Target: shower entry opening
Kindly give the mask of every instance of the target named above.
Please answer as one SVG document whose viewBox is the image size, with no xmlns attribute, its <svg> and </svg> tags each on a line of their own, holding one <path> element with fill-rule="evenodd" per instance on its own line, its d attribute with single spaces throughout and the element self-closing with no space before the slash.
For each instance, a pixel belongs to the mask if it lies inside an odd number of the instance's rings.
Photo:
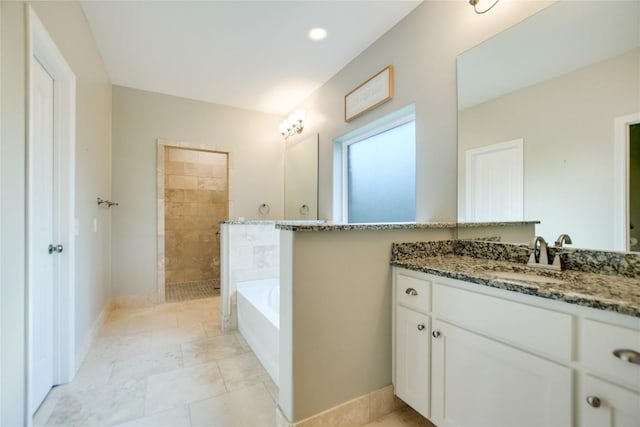
<svg viewBox="0 0 640 427">
<path fill-rule="evenodd" d="M 158 149 L 159 172 L 158 181 L 159 237 L 158 241 L 159 263 L 159 284 L 159 300 L 167 302 L 174 302 L 208 297 L 219 295 L 220 283 L 220 223 L 229 217 L 228 153 L 204 149 L 169 145 L 159 142 Z"/>
</svg>

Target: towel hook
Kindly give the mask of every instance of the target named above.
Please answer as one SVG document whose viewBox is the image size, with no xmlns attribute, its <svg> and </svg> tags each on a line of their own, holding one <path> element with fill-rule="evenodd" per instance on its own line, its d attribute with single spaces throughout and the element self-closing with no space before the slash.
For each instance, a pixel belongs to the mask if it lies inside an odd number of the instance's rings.
<svg viewBox="0 0 640 427">
<path fill-rule="evenodd" d="M 258 208 L 259 213 L 263 215 L 265 215 L 269 213 L 270 211 L 270 207 L 268 204 L 264 203 L 262 203 Z"/>
<path fill-rule="evenodd" d="M 100 206 L 103 204 L 106 204 L 109 208 L 113 206 L 119 206 L 119 203 L 108 200 L 101 199 L 99 196 L 97 199 L 97 205 Z"/>
</svg>

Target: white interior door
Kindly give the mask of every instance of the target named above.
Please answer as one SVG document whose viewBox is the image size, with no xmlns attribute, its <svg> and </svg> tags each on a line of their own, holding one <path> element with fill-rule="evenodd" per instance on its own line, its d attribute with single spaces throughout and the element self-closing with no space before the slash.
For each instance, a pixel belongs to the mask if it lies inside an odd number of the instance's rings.
<svg viewBox="0 0 640 427">
<path fill-rule="evenodd" d="M 518 221 L 523 220 L 524 210 L 524 173 L 523 140 L 519 139 L 512 141 L 475 148 L 466 151 L 466 189 L 467 201 L 466 205 L 467 221 Z"/>
<path fill-rule="evenodd" d="M 54 342 L 54 302 L 55 268 L 57 252 L 50 253 L 49 245 L 57 241 L 54 230 L 54 81 L 38 61 L 34 61 L 31 71 L 30 108 L 30 131 L 32 135 L 30 150 L 30 184 L 29 207 L 30 222 L 29 237 L 30 281 L 30 337 L 31 359 L 30 379 L 31 383 L 31 408 L 36 409 L 44 399 L 54 383 L 54 360 L 53 356 Z"/>
</svg>

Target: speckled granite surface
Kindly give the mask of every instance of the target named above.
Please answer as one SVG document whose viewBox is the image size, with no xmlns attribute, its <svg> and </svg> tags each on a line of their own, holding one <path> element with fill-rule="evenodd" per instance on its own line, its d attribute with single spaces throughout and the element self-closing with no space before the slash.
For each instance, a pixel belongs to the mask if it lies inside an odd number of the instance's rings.
<svg viewBox="0 0 640 427">
<path fill-rule="evenodd" d="M 325 224 L 327 221 L 317 220 L 292 220 L 288 221 L 284 220 L 226 220 L 221 222 L 221 224 L 242 225 L 251 225 L 272 224 L 276 225 L 277 224 L 300 225 L 304 224 L 307 225 L 312 225 Z"/>
<path fill-rule="evenodd" d="M 540 221 L 511 221 L 509 222 L 457 222 L 457 226 L 461 228 L 470 228 L 483 227 L 498 226 L 517 225 L 536 224 L 540 224 Z"/>
<path fill-rule="evenodd" d="M 318 224 L 290 224 L 280 223 L 276 225 L 276 228 L 284 230 L 297 231 L 334 231 L 357 230 L 385 230 L 408 229 L 432 229 L 453 228 L 457 227 L 455 222 L 431 222 L 427 223 L 367 223 L 359 224 L 355 223 L 349 224 L 334 224 L 330 223 Z"/>
<path fill-rule="evenodd" d="M 577 250 L 566 250 L 567 262 L 565 271 L 557 272 L 528 268 L 526 264 L 530 252 L 526 246 L 489 242 L 465 241 L 445 241 L 441 242 L 406 243 L 394 244 L 392 248 L 392 265 L 483 285 L 618 313 L 640 318 L 640 254 L 628 254 L 612 252 Z M 536 280 L 512 279 L 496 277 L 495 272 L 510 272 L 531 274 L 536 276 Z"/>
<path fill-rule="evenodd" d="M 529 224 L 536 224 L 540 222 L 536 221 L 523 221 L 521 222 L 497 222 L 475 223 L 437 222 L 433 222 L 417 223 L 413 222 L 407 223 L 375 223 L 353 224 L 333 224 L 329 223 L 319 224 L 305 224 L 277 223 L 277 229 L 296 231 L 326 231 L 349 230 L 374 230 L 397 229 L 440 229 L 444 228 L 502 226 Z"/>
</svg>

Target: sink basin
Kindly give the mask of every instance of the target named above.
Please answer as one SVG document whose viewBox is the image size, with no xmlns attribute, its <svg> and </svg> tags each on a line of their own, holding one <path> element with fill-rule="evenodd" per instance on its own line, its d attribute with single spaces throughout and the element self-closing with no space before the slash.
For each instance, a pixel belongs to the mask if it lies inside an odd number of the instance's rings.
<svg viewBox="0 0 640 427">
<path fill-rule="evenodd" d="M 560 284 L 565 283 L 563 280 L 551 277 L 532 274 L 528 273 L 512 272 L 499 272 L 493 271 L 491 272 L 487 272 L 487 275 L 494 278 L 499 279 L 515 281 L 520 281 L 542 283 L 549 283 Z"/>
</svg>

